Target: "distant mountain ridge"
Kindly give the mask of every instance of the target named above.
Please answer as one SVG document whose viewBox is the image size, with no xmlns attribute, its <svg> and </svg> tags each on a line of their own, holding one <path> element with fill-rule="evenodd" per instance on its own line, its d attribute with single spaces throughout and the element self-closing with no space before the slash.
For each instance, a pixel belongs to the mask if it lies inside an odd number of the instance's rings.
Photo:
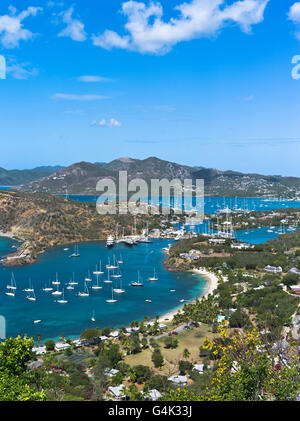
<svg viewBox="0 0 300 421">
<path fill-rule="evenodd" d="M 223 171 L 199 166 L 193 167 L 159 159 L 155 157 L 150 157 L 142 160 L 125 157 L 106 163 L 100 162 L 94 163 L 80 162 L 58 170 L 41 178 L 28 182 L 23 182 L 18 188 L 23 191 L 34 192 L 42 192 L 58 194 L 97 194 L 96 189 L 97 181 L 102 178 L 109 178 L 118 182 L 119 171 L 127 171 L 129 181 L 134 178 L 141 178 L 149 183 L 151 179 L 161 179 L 165 178 L 171 180 L 177 178 L 181 180 L 188 179 L 205 179 L 205 193 L 210 195 L 247 196 L 256 196 L 260 197 L 279 196 L 290 198 L 300 197 L 300 178 L 295 177 L 269 176 L 254 174 L 246 174 L 234 171 Z"/>
<path fill-rule="evenodd" d="M 33 169 L 17 170 L 7 170 L 3 168 L 0 168 L 0 185 L 5 186 L 16 186 L 22 184 L 29 183 L 38 179 L 40 179 L 62 168 L 62 166 L 41 166 Z"/>
</svg>

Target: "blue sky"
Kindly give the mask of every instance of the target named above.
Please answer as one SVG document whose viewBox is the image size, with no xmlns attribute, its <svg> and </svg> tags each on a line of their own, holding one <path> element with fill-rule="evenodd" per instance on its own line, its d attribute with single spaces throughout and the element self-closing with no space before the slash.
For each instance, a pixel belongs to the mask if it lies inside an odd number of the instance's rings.
<svg viewBox="0 0 300 421">
<path fill-rule="evenodd" d="M 152 156 L 185 164 L 267 174 L 276 174 L 300 176 L 300 81 L 292 78 L 292 57 L 300 54 L 300 3 L 287 0 L 188 0 L 139 1 L 72 1 L 2 0 L 0 7 L 0 52 L 7 60 L 7 78 L 0 81 L 0 129 L 1 151 L 0 166 L 8 169 L 57 164 L 67 165 L 80 161 L 109 161 L 122 155 L 140 159 Z"/>
</svg>

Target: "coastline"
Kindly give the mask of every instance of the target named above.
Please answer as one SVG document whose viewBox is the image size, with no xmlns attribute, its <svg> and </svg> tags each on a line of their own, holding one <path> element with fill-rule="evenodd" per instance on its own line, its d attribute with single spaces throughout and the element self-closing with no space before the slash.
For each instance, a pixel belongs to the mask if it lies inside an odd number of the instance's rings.
<svg viewBox="0 0 300 421">
<path fill-rule="evenodd" d="M 199 299 L 206 298 L 217 288 L 218 284 L 218 279 L 215 273 L 206 270 L 206 269 L 202 268 L 200 269 L 195 269 L 191 270 L 191 271 L 200 275 L 207 281 L 204 291 L 198 296 L 190 303 L 195 303 L 196 299 Z M 179 311 L 184 307 L 184 304 L 183 304 L 179 306 L 179 307 L 167 312 L 163 314 L 159 317 L 159 322 L 161 323 L 165 321 L 172 321 L 175 315 Z"/>
</svg>

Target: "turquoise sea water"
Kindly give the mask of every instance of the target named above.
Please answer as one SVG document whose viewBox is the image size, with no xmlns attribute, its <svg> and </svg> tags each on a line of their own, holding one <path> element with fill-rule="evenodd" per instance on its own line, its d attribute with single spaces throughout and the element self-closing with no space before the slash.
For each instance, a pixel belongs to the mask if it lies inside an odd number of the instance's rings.
<svg viewBox="0 0 300 421">
<path fill-rule="evenodd" d="M 5 296 L 6 286 L 10 280 L 12 269 L 0 267 L 0 314 L 5 316 L 7 324 L 7 336 L 14 336 L 20 333 L 26 333 L 30 335 L 42 334 L 42 338 L 54 338 L 61 334 L 70 335 L 78 335 L 86 328 L 96 325 L 102 328 L 106 326 L 117 326 L 129 324 L 133 320 L 142 319 L 146 315 L 153 317 L 180 306 L 180 299 L 192 300 L 204 290 L 205 280 L 198 275 L 190 273 L 172 273 L 165 270 L 162 263 L 166 255 L 161 251 L 162 247 L 167 247 L 170 241 L 155 240 L 152 244 L 140 244 L 132 248 L 128 248 L 120 243 L 108 251 L 103 242 L 87 243 L 81 244 L 79 248 L 81 258 L 68 258 L 73 251 L 72 245 L 67 252 L 61 246 L 49 250 L 39 258 L 38 262 L 32 265 L 17 268 L 13 268 L 18 288 L 15 297 Z M 104 289 L 97 291 L 90 290 L 90 297 L 77 297 L 78 291 L 83 291 L 85 278 L 89 269 L 92 273 L 101 258 L 103 268 L 108 262 L 108 258 L 112 262 L 114 254 L 118 260 L 121 255 L 124 262 L 121 266 L 123 287 L 127 291 L 123 294 L 114 294 L 118 301 L 114 304 L 108 304 L 105 300 L 111 298 L 111 284 L 99 283 Z M 56 298 L 50 292 L 46 293 L 41 289 L 50 281 L 55 280 L 56 271 L 61 282 L 60 289 L 75 275 L 75 279 L 79 284 L 74 291 L 65 290 L 65 298 L 69 304 L 59 304 L 55 302 Z M 29 287 L 29 277 L 34 287 L 37 299 L 35 303 L 24 298 L 29 294 L 21 290 Z M 132 281 L 136 281 L 138 269 L 145 287 L 133 287 L 129 285 Z M 4 255 L 7 251 L 7 239 L 0 239 L 0 254 Z M 155 266 L 159 280 L 152 283 L 148 282 L 148 278 L 152 275 Z M 96 323 L 91 323 L 92 312 L 95 311 Z M 33 324 L 33 320 L 43 320 L 40 324 Z M 153 303 L 146 303 L 145 299 L 151 299 Z M 171 289 L 175 288 L 176 292 L 170 293 Z M 106 272 L 102 279 L 107 279 Z M 114 286 L 118 286 L 119 279 Z"/>
<path fill-rule="evenodd" d="M 246 209 L 250 211 L 264 211 L 276 209 L 287 208 L 300 208 L 300 201 L 278 200 L 270 200 L 258 198 L 230 197 L 204 197 L 204 211 L 208 214 L 212 214 L 219 210 L 226 208 L 235 209 Z M 99 196 L 77 195 L 68 195 L 69 199 L 75 200 L 80 202 L 91 203 L 96 202 Z M 160 202 L 158 198 L 152 200 L 152 203 L 156 204 Z M 148 200 L 149 204 L 151 199 L 149 196 Z M 146 200 L 145 198 L 141 200 Z"/>
<path fill-rule="evenodd" d="M 0 315 L 5 316 L 7 325 L 7 337 L 26 333 L 30 335 L 42 334 L 42 338 L 56 338 L 62 334 L 72 336 L 80 334 L 84 329 L 95 325 L 101 327 L 127 325 L 133 320 L 141 319 L 146 315 L 153 317 L 179 307 L 181 299 L 192 300 L 204 290 L 205 281 L 201 276 L 190 273 L 170 273 L 165 270 L 163 264 L 165 256 L 161 249 L 168 246 L 171 240 L 156 240 L 151 244 L 141 244 L 130 249 L 120 243 L 109 251 L 102 242 L 80 244 L 80 258 L 70 259 L 69 255 L 74 251 L 71 245 L 68 251 L 63 250 L 67 246 L 50 249 L 40 257 L 35 264 L 13 269 L 18 288 L 15 297 L 5 296 L 6 286 L 10 280 L 12 269 L 0 266 Z M 95 270 L 95 266 L 101 259 L 103 267 L 108 263 L 108 258 L 112 261 L 114 254 L 118 260 L 121 254 L 124 263 L 121 267 L 123 278 L 123 287 L 127 293 L 114 296 L 119 300 L 114 304 L 108 304 L 105 300 L 111 297 L 111 284 L 101 284 L 104 289 L 97 291 L 90 290 L 90 297 L 78 297 L 78 292 L 83 290 L 84 279 L 89 271 Z M 251 198 L 212 198 L 205 198 L 205 213 L 214 213 L 219 209 L 227 207 L 254 210 L 268 210 L 287 207 L 300 208 L 300 202 L 280 201 L 267 201 Z M 42 291 L 45 284 L 55 280 L 57 271 L 61 290 L 74 274 L 75 279 L 79 284 L 74 291 L 65 290 L 65 298 L 69 304 L 58 304 L 55 297 Z M 238 240 L 245 241 L 253 244 L 262 243 L 279 235 L 279 227 L 268 233 L 269 228 L 242 230 L 236 233 Z M 16 241 L 6 238 L 0 238 L 0 257 L 13 251 L 12 246 L 18 245 Z M 34 302 L 26 300 L 27 293 L 21 290 L 29 287 L 30 277 L 38 300 Z M 96 196 L 73 196 L 69 198 L 85 202 L 96 202 Z M 138 269 L 145 286 L 141 288 L 129 286 L 130 282 L 137 280 Z M 152 275 L 155 266 L 160 281 L 151 284 L 146 280 Z M 207 221 L 196 229 L 199 233 L 207 231 Z M 96 324 L 91 322 L 92 313 L 95 312 Z M 33 320 L 42 320 L 41 324 L 33 324 Z M 151 299 L 153 303 L 146 303 L 145 299 Z M 176 293 L 171 293 L 170 289 L 175 289 Z"/>
</svg>

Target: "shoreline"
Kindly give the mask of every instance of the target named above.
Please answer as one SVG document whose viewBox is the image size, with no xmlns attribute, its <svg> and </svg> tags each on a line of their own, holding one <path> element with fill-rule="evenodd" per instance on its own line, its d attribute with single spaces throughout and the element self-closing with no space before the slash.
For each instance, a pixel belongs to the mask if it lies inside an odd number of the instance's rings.
<svg viewBox="0 0 300 421">
<path fill-rule="evenodd" d="M 218 279 L 215 273 L 205 270 L 207 269 L 201 268 L 203 269 L 195 269 L 191 270 L 191 272 L 196 273 L 201 276 L 207 281 L 204 289 L 202 293 L 196 297 L 193 301 L 189 302 L 190 303 L 195 303 L 197 299 L 207 298 L 208 294 L 209 295 L 217 288 L 218 284 Z M 185 303 L 184 303 L 177 308 L 162 314 L 158 319 L 159 323 L 161 323 L 165 321 L 172 321 L 175 315 L 183 308 Z"/>
</svg>

